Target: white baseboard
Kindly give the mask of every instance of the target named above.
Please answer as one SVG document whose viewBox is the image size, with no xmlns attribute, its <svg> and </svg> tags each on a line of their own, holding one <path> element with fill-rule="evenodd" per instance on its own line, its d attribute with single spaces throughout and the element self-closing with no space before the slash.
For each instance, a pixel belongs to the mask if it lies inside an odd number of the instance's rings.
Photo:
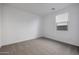
<svg viewBox="0 0 79 59">
<path fill-rule="evenodd" d="M 22 42 L 35 39 L 40 37 L 31 37 L 29 38 L 28 38 L 21 40 L 16 41 L 7 43 L 6 44 L 2 44 L 1 47 L 4 46 L 14 44 L 21 42 Z"/>
<path fill-rule="evenodd" d="M 0 48 L 3 46 L 9 45 L 21 42 L 31 40 L 42 37 L 51 38 L 49 39 L 55 40 L 60 42 L 67 43 L 72 45 L 79 46 L 78 44 L 73 44 L 75 43 L 68 42 L 61 40 L 58 39 L 49 35 L 48 36 L 44 36 L 32 37 L 21 40 L 16 41 L 7 43 L 5 44 L 0 45 Z"/>
<path fill-rule="evenodd" d="M 74 43 L 72 43 L 68 41 L 58 40 L 60 39 L 53 36 L 47 35 L 48 36 L 44 36 L 44 37 L 54 40 L 65 43 L 75 46 L 79 46 L 78 44 Z"/>
</svg>

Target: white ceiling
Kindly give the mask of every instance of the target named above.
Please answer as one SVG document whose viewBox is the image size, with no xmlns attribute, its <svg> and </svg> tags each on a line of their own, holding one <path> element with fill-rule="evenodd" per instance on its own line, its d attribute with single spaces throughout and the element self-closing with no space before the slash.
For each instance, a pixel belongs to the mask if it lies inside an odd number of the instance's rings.
<svg viewBox="0 0 79 59">
<path fill-rule="evenodd" d="M 56 11 L 66 7 L 72 4 L 70 3 L 10 3 L 7 5 L 12 5 L 13 6 L 24 10 L 38 15 L 42 16 Z M 51 8 L 55 8 L 55 10 L 51 10 Z"/>
</svg>

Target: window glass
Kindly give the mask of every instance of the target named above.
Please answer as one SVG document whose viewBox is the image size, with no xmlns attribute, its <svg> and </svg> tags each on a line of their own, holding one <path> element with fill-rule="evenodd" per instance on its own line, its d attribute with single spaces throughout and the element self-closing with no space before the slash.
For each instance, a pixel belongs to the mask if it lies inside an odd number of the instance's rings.
<svg viewBox="0 0 79 59">
<path fill-rule="evenodd" d="M 56 16 L 56 20 L 57 30 L 68 30 L 68 13 L 62 13 L 64 14 L 60 14 Z"/>
</svg>

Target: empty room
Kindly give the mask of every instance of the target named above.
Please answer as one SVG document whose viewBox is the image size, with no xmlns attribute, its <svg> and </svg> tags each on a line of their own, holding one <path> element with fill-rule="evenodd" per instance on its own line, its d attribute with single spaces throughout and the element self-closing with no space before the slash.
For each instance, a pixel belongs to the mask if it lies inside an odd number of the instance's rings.
<svg viewBox="0 0 79 59">
<path fill-rule="evenodd" d="M 78 55 L 79 53 L 79 3 L 0 3 L 0 55 Z"/>
</svg>

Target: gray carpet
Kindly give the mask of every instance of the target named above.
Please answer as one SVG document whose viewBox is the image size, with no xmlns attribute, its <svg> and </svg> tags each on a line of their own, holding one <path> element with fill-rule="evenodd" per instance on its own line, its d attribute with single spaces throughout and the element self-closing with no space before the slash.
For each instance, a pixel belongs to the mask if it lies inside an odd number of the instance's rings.
<svg viewBox="0 0 79 59">
<path fill-rule="evenodd" d="M 10 45 L 4 46 L 1 48 L 0 49 L 0 55 L 78 55 L 79 53 L 78 48 L 79 50 L 79 48 L 74 46 L 62 43 L 54 41 L 55 40 L 51 40 L 46 38 L 37 38 L 39 39 L 35 39 L 22 42 Z"/>
</svg>

